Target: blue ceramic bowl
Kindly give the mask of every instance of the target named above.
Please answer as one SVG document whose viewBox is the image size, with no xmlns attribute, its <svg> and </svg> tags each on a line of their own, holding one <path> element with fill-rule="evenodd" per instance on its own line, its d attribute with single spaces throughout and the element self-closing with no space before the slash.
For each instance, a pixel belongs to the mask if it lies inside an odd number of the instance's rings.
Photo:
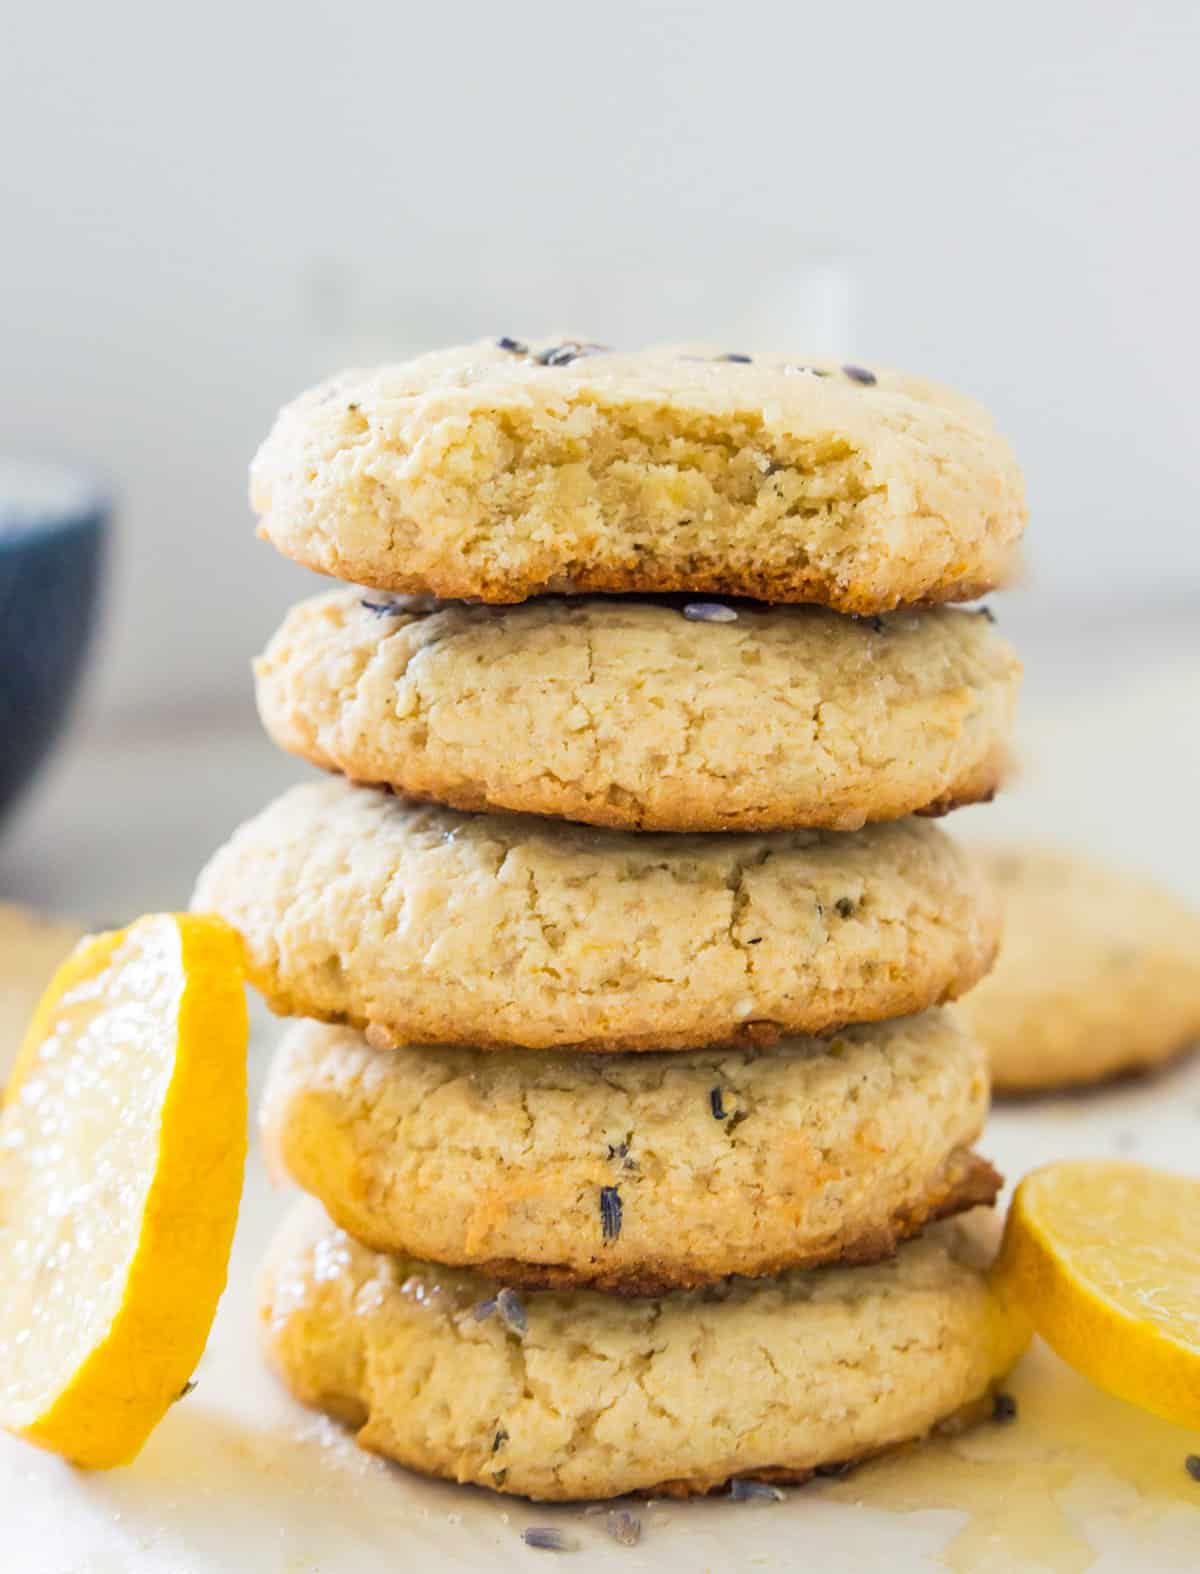
<svg viewBox="0 0 1200 1574">
<path fill-rule="evenodd" d="M 61 729 L 81 673 L 95 619 L 110 508 L 105 491 L 81 472 L 0 458 L 0 814 L 2 818 L 48 754 Z"/>
</svg>

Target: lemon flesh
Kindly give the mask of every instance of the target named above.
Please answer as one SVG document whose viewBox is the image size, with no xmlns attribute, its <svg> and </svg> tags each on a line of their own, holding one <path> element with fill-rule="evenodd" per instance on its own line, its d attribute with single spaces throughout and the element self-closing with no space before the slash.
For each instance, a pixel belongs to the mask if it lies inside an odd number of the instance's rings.
<svg viewBox="0 0 1200 1574">
<path fill-rule="evenodd" d="M 1110 1392 L 1177 1424 L 1200 1428 L 1200 1181 L 1119 1160 L 1057 1162 L 1029 1174 L 1017 1189 L 1007 1220 L 1003 1243 L 993 1271 L 995 1286 L 1009 1306 L 1018 1309 L 1066 1362 Z"/>
<path fill-rule="evenodd" d="M 190 1376 L 202 1352 L 224 1283 L 243 1176 L 246 1141 L 246 1009 L 239 942 L 218 919 L 165 915 L 142 919 L 126 931 L 85 940 L 58 973 L 35 1015 L 6 1092 L 0 1137 L 0 1424 L 85 1466 L 106 1467 L 131 1459 Z"/>
</svg>

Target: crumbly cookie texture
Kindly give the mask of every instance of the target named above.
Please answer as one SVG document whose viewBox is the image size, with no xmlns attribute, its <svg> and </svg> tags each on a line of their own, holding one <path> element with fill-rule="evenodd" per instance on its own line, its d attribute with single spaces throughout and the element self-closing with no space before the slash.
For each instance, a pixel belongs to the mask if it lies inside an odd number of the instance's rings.
<svg viewBox="0 0 1200 1574">
<path fill-rule="evenodd" d="M 979 405 L 947 390 L 901 374 L 781 355 L 731 356 L 707 347 L 664 347 L 633 354 L 590 353 L 573 341 L 539 346 L 506 341 L 478 343 L 397 365 L 342 373 L 285 407 L 252 466 L 251 497 L 263 535 L 289 556 L 319 571 L 375 588 L 510 603 L 547 591 L 702 591 L 789 602 L 816 601 L 845 612 L 878 613 L 902 604 L 970 599 L 1005 581 L 1026 519 L 1023 481 L 1008 446 Z"/>
<path fill-rule="evenodd" d="M 988 798 L 1003 776 L 1021 668 L 1014 652 L 980 614 L 944 609 L 855 621 L 819 608 L 548 598 L 508 609 L 466 604 L 409 605 L 337 591 L 296 606 L 256 665 L 259 708 L 267 730 L 281 747 L 346 776 L 471 811 L 508 809 L 619 828 L 662 830 L 769 830 L 806 826 L 844 829 Z"/>
<path fill-rule="evenodd" d="M 910 1014 L 961 994 L 989 967 L 999 938 L 992 893 L 967 855 L 928 820 L 902 820 L 852 833 L 801 831 L 763 835 L 637 835 L 514 816 L 470 815 L 424 806 L 334 780 L 294 788 L 239 830 L 202 873 L 193 899 L 197 910 L 218 912 L 243 933 L 252 978 L 275 1010 L 364 1028 L 375 1043 L 458 1043 L 481 1047 L 674 1049 L 741 1040 L 771 1042 L 783 1032 L 821 1032 L 847 1023 Z"/>
<path fill-rule="evenodd" d="M 590 1291 L 506 1293 L 480 1274 L 372 1252 L 329 1224 L 315 1204 L 305 1203 L 273 1246 L 260 1286 L 261 1327 L 267 1359 L 296 1397 L 356 1428 L 360 1445 L 425 1473 L 543 1499 L 600 1498 L 635 1491 L 704 1493 L 735 1477 L 795 1478 L 926 1434 L 940 1421 L 982 1400 L 1019 1356 L 1025 1337 L 1005 1316 L 986 1283 L 987 1242 L 971 1221 L 939 1224 L 880 1265 L 795 1271 L 767 1281 L 728 1280 L 702 1290 L 631 1301 Z"/>
<path fill-rule="evenodd" d="M 1034 1091 L 1095 1082 L 1162 1063 L 1200 1041 L 1200 917 L 1152 880 L 1115 871 L 1096 861 L 1061 851 L 996 847 L 985 856 L 985 869 L 1000 893 L 1006 915 L 1002 947 L 995 971 L 962 1005 L 968 1024 L 988 1051 L 996 1090 L 1013 1092 Z"/>
<path fill-rule="evenodd" d="M 476 1269 L 522 1286 L 584 1286 L 641 1295 L 700 1284 L 734 1273 L 752 1277 L 832 1260 L 876 1261 L 932 1218 L 992 1200 L 1000 1182 L 991 1167 L 968 1151 L 987 1117 L 986 1059 L 947 1008 L 847 1031 L 830 1040 L 790 1039 L 772 1048 L 606 1056 L 515 1050 L 503 1055 L 458 1048 L 374 1049 L 354 1030 L 304 1022 L 289 1030 L 273 1068 L 263 1108 L 264 1136 L 276 1166 L 319 1199 L 339 1225 L 373 1248 Z"/>
</svg>

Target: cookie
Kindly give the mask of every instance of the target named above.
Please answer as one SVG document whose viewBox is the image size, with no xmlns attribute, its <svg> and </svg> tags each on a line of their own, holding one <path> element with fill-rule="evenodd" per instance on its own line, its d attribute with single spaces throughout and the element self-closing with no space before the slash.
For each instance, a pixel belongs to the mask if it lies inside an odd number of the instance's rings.
<svg viewBox="0 0 1200 1574">
<path fill-rule="evenodd" d="M 772 1048 L 607 1056 L 520 1050 L 503 1055 L 461 1048 L 374 1049 L 352 1029 L 300 1023 L 287 1033 L 272 1070 L 263 1110 L 264 1138 L 277 1166 L 319 1199 L 337 1223 L 371 1247 L 479 1270 L 513 1285 L 595 1288 L 638 1295 L 697 1285 L 733 1273 L 751 1277 L 832 1260 L 875 1260 L 930 1220 L 993 1199 L 999 1183 L 993 1170 L 969 1151 L 987 1116 L 988 1084 L 984 1054 L 949 1011 L 933 1009 L 917 1017 L 849 1029 L 831 1040 L 789 1039 Z"/>
<path fill-rule="evenodd" d="M 1007 444 L 978 405 L 931 383 L 894 373 L 776 355 L 734 356 L 703 348 L 669 347 L 616 355 L 571 342 L 528 347 L 503 338 L 331 379 L 286 406 L 252 465 L 251 496 L 262 534 L 289 557 L 326 574 L 387 590 L 510 603 L 544 592 L 706 592 L 786 602 L 819 602 L 842 612 L 879 613 L 903 604 L 971 599 L 1005 581 L 1027 516 L 1022 479 Z"/>
<path fill-rule="evenodd" d="M 858 622 L 818 608 L 550 598 L 507 609 L 457 603 L 411 606 L 340 591 L 297 605 L 256 665 L 259 708 L 268 733 L 281 747 L 349 777 L 462 809 L 528 812 L 623 829 L 717 831 L 817 827 L 847 829 L 920 811 L 934 813 L 991 796 L 1002 776 L 1021 670 L 1015 654 L 979 614 L 943 609 Z"/>
<path fill-rule="evenodd" d="M 971 1220 L 939 1224 L 876 1266 L 797 1270 L 766 1281 L 727 1280 L 701 1290 L 629 1300 L 585 1290 L 517 1293 L 479 1274 L 373 1252 L 328 1223 L 314 1203 L 303 1204 L 273 1245 L 260 1283 L 260 1318 L 266 1357 L 294 1396 L 355 1428 L 360 1445 L 422 1472 L 542 1499 L 601 1498 L 636 1491 L 684 1495 L 711 1491 L 734 1477 L 794 1480 L 926 1434 L 941 1421 L 985 1402 L 991 1387 L 1015 1362 L 1025 1342 L 987 1288 L 987 1236 Z"/>
<path fill-rule="evenodd" d="M 218 912 L 243 933 L 251 977 L 277 1012 L 345 1023 L 367 1030 L 373 1042 L 618 1050 L 673 1049 L 744 1040 L 768 1043 L 784 1032 L 819 1032 L 851 1022 L 910 1014 L 963 992 L 989 966 L 999 937 L 989 889 L 966 854 L 928 820 L 901 820 L 851 833 L 812 831 L 701 836 L 624 833 L 518 816 L 462 815 L 332 780 L 294 788 L 241 828 L 202 873 L 194 898 L 197 909 Z"/>
<path fill-rule="evenodd" d="M 994 849 L 987 856 L 986 869 L 1000 893 L 1006 916 L 1002 949 L 994 973 L 961 1004 L 969 1025 L 988 1050 L 996 1090 L 1020 1092 L 1092 1083 L 1161 1063 L 1200 1041 L 1200 917 L 1153 881 L 1118 872 L 1075 854 L 1039 849 Z"/>
</svg>

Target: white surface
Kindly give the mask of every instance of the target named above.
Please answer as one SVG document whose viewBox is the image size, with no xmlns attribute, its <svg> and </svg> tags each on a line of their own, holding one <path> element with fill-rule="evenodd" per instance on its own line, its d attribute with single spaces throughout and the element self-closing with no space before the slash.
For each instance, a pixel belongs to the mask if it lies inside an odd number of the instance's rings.
<svg viewBox="0 0 1200 1574">
<path fill-rule="evenodd" d="M 553 1556 L 522 1547 L 522 1526 L 558 1523 L 580 1540 L 567 1569 L 877 1569 L 1113 1571 L 1195 1569 L 1200 1541 L 1200 1490 L 1182 1466 L 1200 1440 L 1097 1393 L 1039 1349 L 1011 1382 L 1021 1408 L 1014 1427 L 988 1427 L 790 1494 L 783 1505 L 707 1503 L 640 1508 L 645 1530 L 640 1548 L 618 1548 L 579 1510 L 550 1510 L 419 1480 L 358 1454 L 341 1432 L 292 1405 L 261 1368 L 254 1349 L 252 1276 L 272 1221 L 284 1207 L 253 1160 L 229 1286 L 195 1392 L 172 1411 L 133 1468 L 87 1477 L 14 1441 L 0 1440 L 0 1568 L 21 1574 L 385 1574 L 400 1569 L 542 1569 Z M 961 813 L 954 828 L 1066 839 L 1152 870 L 1200 902 L 1200 845 L 1191 820 L 1200 787 L 1200 636 L 1187 625 L 1060 628 L 1052 647 L 1026 651 L 1035 672 L 1023 732 L 1030 763 L 1024 784 L 994 807 Z M 295 772 L 245 728 L 80 744 L 0 851 L 0 893 L 119 917 L 146 905 L 184 901 L 195 867 L 221 833 Z M 1154 1081 L 995 1112 L 983 1146 L 1011 1178 L 1055 1155 L 1127 1153 L 1195 1173 L 1200 1132 L 1200 1059 Z M 260 1083 L 275 1027 L 259 1017 L 253 1050 L 253 1079 Z"/>
<path fill-rule="evenodd" d="M 832 255 L 850 274 L 852 340 L 827 347 L 948 378 L 993 404 L 1028 470 L 1039 525 L 1033 550 L 1054 593 L 1146 595 L 1179 579 L 1200 580 L 1193 379 L 1200 354 L 1194 285 L 1200 211 L 1194 200 L 1200 9 L 1190 0 L 1016 0 L 987 12 L 949 0 L 913 6 L 794 5 L 782 0 L 610 0 L 604 5 L 403 5 L 359 0 L 352 21 L 330 3 L 218 0 L 183 16 L 150 0 L 9 6 L 0 58 L 0 207 L 4 208 L 4 353 L 0 360 L 0 433 L 13 452 L 83 455 L 113 472 L 124 503 L 104 699 L 123 706 L 233 693 L 246 657 L 300 578 L 252 537 L 244 470 L 278 403 L 338 364 L 486 334 L 573 331 L 616 342 L 693 335 L 806 349 L 808 308 L 795 271 Z"/>
<path fill-rule="evenodd" d="M 547 1508 L 422 1480 L 359 1453 L 341 1430 L 293 1405 L 261 1367 L 254 1346 L 253 1279 L 271 1224 L 285 1206 L 253 1163 L 227 1291 L 193 1394 L 174 1408 L 132 1468 L 91 1477 L 0 1436 L 0 1568 L 21 1574 L 394 1574 L 397 1569 L 496 1570 L 544 1568 L 548 1555 L 525 1548 L 518 1539 L 523 1526 L 555 1524 L 580 1540 L 566 1569 L 726 1571 L 755 1568 L 916 1571 L 948 1567 L 1001 1572 L 1027 1567 L 1031 1540 L 1045 1569 L 1080 1570 L 1090 1542 L 1098 1570 L 1195 1570 L 1200 1529 L 1200 1488 L 1184 1474 L 1183 1459 L 1200 1441 L 1089 1389 L 1043 1350 L 1009 1384 L 1021 1407 L 1012 1428 L 988 1427 L 936 1448 L 937 1476 L 917 1454 L 881 1463 L 843 1481 L 790 1490 L 785 1503 L 629 1504 L 644 1521 L 640 1547 L 620 1548 L 579 1508 Z M 1200 1061 L 1168 1081 L 1123 1093 L 998 1112 L 984 1147 L 1012 1175 L 1050 1155 L 1152 1151 L 1156 1161 L 1191 1168 L 1200 1127 Z M 260 1080 L 273 1024 L 255 1035 L 255 1080 Z"/>
</svg>

